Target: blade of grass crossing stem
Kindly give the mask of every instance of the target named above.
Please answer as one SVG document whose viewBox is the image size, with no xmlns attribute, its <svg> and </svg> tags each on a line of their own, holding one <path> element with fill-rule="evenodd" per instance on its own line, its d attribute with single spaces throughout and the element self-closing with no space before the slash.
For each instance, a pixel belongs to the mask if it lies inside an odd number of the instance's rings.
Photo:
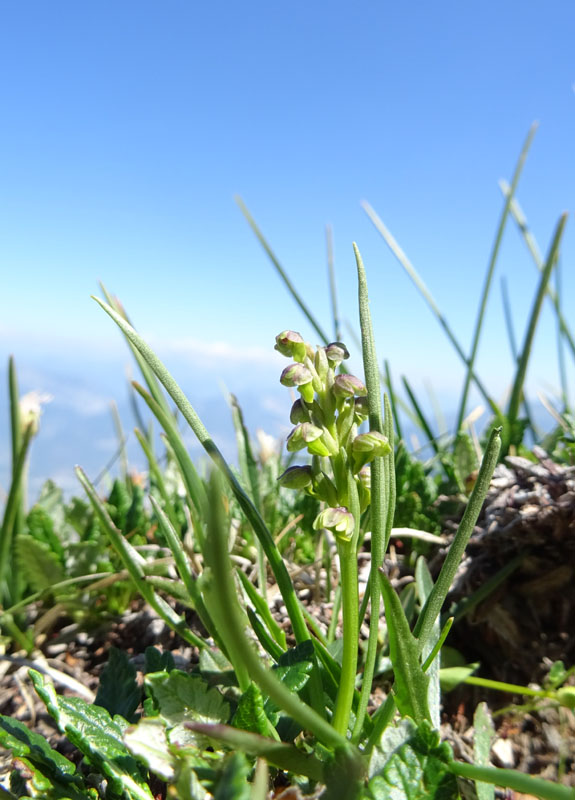
<svg viewBox="0 0 575 800">
<path fill-rule="evenodd" d="M 14 472 L 15 466 L 17 462 L 22 443 L 22 434 L 19 395 L 17 373 L 14 358 L 10 355 L 9 362 L 9 392 L 10 412 L 12 459 L 12 471 Z M 26 511 L 25 504 L 26 500 L 25 495 L 26 491 L 25 480 L 24 476 L 21 480 L 22 491 L 20 493 L 14 519 L 14 532 L 16 536 L 23 530 L 24 518 Z"/>
<path fill-rule="evenodd" d="M 539 250 L 536 240 L 528 226 L 526 218 L 516 198 L 512 198 L 510 209 L 522 236 L 531 254 L 536 267 L 541 273 L 544 268 L 544 262 Z M 573 358 L 575 359 L 575 340 L 561 311 L 559 298 L 556 292 L 553 291 L 552 287 L 548 286 L 547 292 L 555 308 L 557 316 L 562 333 L 567 341 Z M 505 197 L 509 194 L 510 188 L 505 181 L 500 181 L 500 187 Z"/>
<path fill-rule="evenodd" d="M 448 769 L 456 775 L 475 781 L 481 781 L 501 787 L 508 788 L 524 796 L 541 798 L 543 800 L 573 800 L 573 789 L 550 781 L 522 773 L 516 770 L 462 763 L 454 761 L 449 763 Z"/>
<path fill-rule="evenodd" d="M 529 360 L 534 337 L 543 301 L 558 254 L 561 240 L 568 214 L 564 213 L 559 220 L 554 234 L 549 252 L 534 301 L 523 345 L 517 365 L 516 373 L 506 416 L 507 440 L 503 444 L 503 453 L 506 454 L 510 443 L 515 443 L 509 438 L 512 434 L 517 419 Z"/>
<path fill-rule="evenodd" d="M 175 529 L 179 526 L 178 518 L 165 484 L 162 472 L 152 451 L 149 441 L 140 430 L 136 428 L 134 432 L 147 460 L 149 469 L 151 483 L 156 487 L 162 499 L 164 510 Z"/>
<path fill-rule="evenodd" d="M 150 501 L 158 519 L 159 525 L 174 559 L 177 571 L 191 601 L 202 623 L 214 640 L 219 643 L 219 638 L 217 630 L 212 621 L 189 565 L 188 559 L 181 540 L 171 522 L 154 497 L 150 496 Z"/>
<path fill-rule="evenodd" d="M 172 629 L 178 633 L 188 643 L 201 649 L 206 646 L 206 642 L 189 630 L 188 626 L 184 618 L 178 616 L 173 610 L 152 588 L 146 580 L 141 557 L 123 536 L 113 523 L 106 509 L 89 480 L 81 468 L 77 467 L 75 472 L 89 499 L 111 543 L 129 574 L 137 589 L 144 599 Z"/>
<path fill-rule="evenodd" d="M 369 203 L 363 201 L 362 206 L 370 219 L 398 261 L 422 295 L 464 364 L 468 366 L 468 359 L 446 319 L 440 310 L 427 287 L 391 233 Z M 472 377 L 478 389 L 496 417 L 501 417 L 501 412 L 475 372 L 473 372 Z"/>
<path fill-rule="evenodd" d="M 319 324 L 310 310 L 304 302 L 290 280 L 252 216 L 241 198 L 236 195 L 235 199 L 241 211 L 261 245 L 265 251 L 289 292 L 324 344 L 328 344 L 329 340 Z"/>
<path fill-rule="evenodd" d="M 112 308 L 98 298 L 94 298 L 115 322 L 138 349 L 174 401 L 207 453 L 225 476 L 242 510 L 262 544 L 291 621 L 296 641 L 300 643 L 310 638 L 300 605 L 289 574 L 271 534 L 261 516 L 235 477 L 232 471 L 188 400 L 170 373 L 148 345 L 124 319 Z M 313 706 L 318 710 L 323 707 L 318 671 L 314 668 L 309 682 Z"/>
<path fill-rule="evenodd" d="M 242 570 L 238 570 L 237 574 L 249 599 L 258 613 L 265 622 L 274 639 L 283 650 L 287 649 L 287 645 L 285 633 L 273 617 L 266 599 L 258 592 L 247 576 Z"/>
<path fill-rule="evenodd" d="M 171 414 L 168 404 L 155 375 L 137 349 L 130 340 L 126 337 L 127 344 L 132 353 L 149 391 L 156 401 L 162 408 L 166 414 Z M 104 285 L 100 283 L 101 290 L 109 306 L 133 328 L 133 326 L 125 310 L 119 300 L 109 294 Z"/>
<path fill-rule="evenodd" d="M 465 416 L 468 396 L 477 354 L 480 337 L 493 275 L 499 253 L 504 231 L 510 208 L 511 200 L 515 193 L 528 152 L 538 126 L 537 123 L 533 123 L 528 133 L 517 163 L 512 179 L 509 196 L 506 198 L 493 245 L 482 293 L 473 336 L 471 350 L 467 366 L 467 370 L 457 418 L 456 433 L 461 430 Z"/>
<path fill-rule="evenodd" d="M 359 705 L 353 730 L 352 741 L 357 743 L 360 739 L 372 685 L 377 649 L 379 627 L 380 593 L 379 579 L 377 570 L 383 563 L 385 548 L 388 494 L 384 467 L 384 458 L 378 457 L 371 461 L 371 564 L 369 580 L 371 607 L 369 636 Z M 366 383 L 368 401 L 370 430 L 384 434 L 384 426 L 382 414 L 380 377 L 370 309 L 367 281 L 363 261 L 357 246 L 354 242 L 354 250 L 357 267 L 358 283 L 358 298 L 364 372 Z M 385 460 L 393 459 L 393 443 L 392 452 Z"/>
<path fill-rule="evenodd" d="M 133 383 L 134 388 L 144 400 L 160 424 L 165 433 L 175 458 L 179 466 L 181 475 L 191 503 L 197 514 L 202 518 L 205 513 L 207 500 L 203 483 L 189 455 L 172 414 L 165 414 L 164 410 L 144 388 L 137 383 Z"/>
<path fill-rule="evenodd" d="M 477 479 L 456 533 L 438 577 L 417 620 L 414 630 L 414 634 L 419 640 L 420 652 L 431 635 L 435 621 L 438 617 L 480 512 L 489 488 L 494 469 L 497 463 L 501 445 L 501 428 L 494 428 L 491 432 L 487 448 L 481 463 Z"/>
<path fill-rule="evenodd" d="M 328 274 L 332 312 L 333 325 L 335 341 L 341 341 L 341 326 L 338 312 L 337 295 L 337 288 L 335 274 L 333 236 L 333 230 L 331 225 L 326 225 L 326 244 L 327 258 Z"/>
<path fill-rule="evenodd" d="M 505 322 L 511 353 L 514 363 L 518 362 L 517 344 L 515 338 L 510 299 L 507 288 L 507 280 L 502 276 L 501 283 L 502 305 L 503 305 Z M 536 427 L 533 422 L 533 417 L 531 413 L 528 398 L 524 395 L 522 399 L 522 403 L 526 418 L 536 440 L 540 440 L 540 435 Z"/>
<path fill-rule="evenodd" d="M 249 489 L 251 498 L 256 508 L 261 514 L 262 510 L 259 482 L 260 478 L 256 460 L 252 450 L 249 434 L 245 425 L 242 410 L 235 395 L 230 394 L 229 399 L 236 436 L 238 460 L 245 487 Z M 267 580 L 264 553 L 261 543 L 256 536 L 257 562 L 258 582 L 262 592 L 266 591 Z"/>
<path fill-rule="evenodd" d="M 27 455 L 34 434 L 33 423 L 27 423 L 20 440 L 20 449 L 12 471 L 10 487 L 4 510 L 2 525 L 0 529 L 0 589 L 2 605 L 9 605 L 18 599 L 12 596 L 17 585 L 18 571 L 12 568 L 12 545 L 15 529 L 15 524 L 20 506 L 20 502 L 22 490 L 22 483 L 25 472 Z M 8 592 L 5 596 L 5 587 Z"/>
<path fill-rule="evenodd" d="M 397 400 L 393 386 L 390 366 L 387 358 L 384 362 L 385 380 L 388 390 L 395 428 L 399 440 L 403 439 L 402 430 L 400 422 L 399 411 L 397 405 Z"/>
<path fill-rule="evenodd" d="M 560 323 L 558 318 L 557 323 L 557 345 L 558 369 L 560 380 L 561 394 L 564 410 L 570 407 L 568 391 L 567 373 L 566 368 L 563 336 Z M 555 276 L 556 294 L 559 305 L 559 313 L 562 294 L 561 288 L 562 282 L 562 262 L 559 258 L 555 270 Z"/>
<path fill-rule="evenodd" d="M 217 589 L 213 596 L 213 602 L 218 608 L 217 619 L 221 629 L 222 637 L 237 660 L 243 662 L 249 677 L 283 709 L 305 728 L 310 731 L 322 742 L 331 748 L 346 744 L 345 738 L 340 735 L 318 714 L 284 686 L 262 663 L 260 658 L 247 639 L 233 579 L 233 571 L 227 547 L 228 533 L 222 499 L 223 489 L 221 473 L 215 470 L 211 477 L 209 491 L 208 547 L 206 551 L 207 564 L 211 570 L 213 582 Z"/>
</svg>

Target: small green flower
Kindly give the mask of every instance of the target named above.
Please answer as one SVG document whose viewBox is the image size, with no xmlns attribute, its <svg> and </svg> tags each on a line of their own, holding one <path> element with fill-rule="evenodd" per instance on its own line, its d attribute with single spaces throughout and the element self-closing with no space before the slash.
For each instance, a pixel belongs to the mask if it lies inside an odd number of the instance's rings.
<svg viewBox="0 0 575 800">
<path fill-rule="evenodd" d="M 306 356 L 307 352 L 306 344 L 300 334 L 294 331 L 286 330 L 276 336 L 276 344 L 274 348 L 283 355 L 287 357 L 291 357 L 298 362 L 303 362 Z"/>
<path fill-rule="evenodd" d="M 313 378 L 312 372 L 304 365 L 300 363 L 294 363 L 285 368 L 282 372 L 280 379 L 282 385 L 290 387 L 297 387 L 303 398 L 307 402 L 312 402 L 314 397 Z"/>
<path fill-rule="evenodd" d="M 355 376 L 348 374 L 340 374 L 335 377 L 333 388 L 333 392 L 338 399 L 343 399 L 355 396 L 367 396 L 367 390 L 364 384 Z"/>
<path fill-rule="evenodd" d="M 355 406 L 355 417 L 358 424 L 369 416 L 369 412 L 368 401 L 367 396 L 360 396 L 354 398 Z"/>
<path fill-rule="evenodd" d="M 287 442 L 286 447 L 289 452 L 295 452 L 311 445 L 322 436 L 323 432 L 322 428 L 315 426 L 312 423 L 306 422 L 297 425 L 290 433 L 287 438 Z"/>
<path fill-rule="evenodd" d="M 348 359 L 350 355 L 345 345 L 340 342 L 332 342 L 325 349 L 326 355 L 332 366 L 335 366 L 339 364 L 344 360 Z"/>
<path fill-rule="evenodd" d="M 382 457 L 391 453 L 391 447 L 387 437 L 376 431 L 371 431 L 367 433 L 360 434 L 353 440 L 351 445 L 353 458 L 353 471 L 358 472 L 366 464 L 367 464 L 377 457 Z"/>
<path fill-rule="evenodd" d="M 334 508 L 327 508 L 318 514 L 313 524 L 314 530 L 326 529 L 331 530 L 337 537 L 349 542 L 354 534 L 355 526 L 355 522 L 353 514 L 345 507 L 336 507 Z"/>
<path fill-rule="evenodd" d="M 291 466 L 282 473 L 277 480 L 282 487 L 293 489 L 302 489 L 306 488 L 312 484 L 312 471 L 310 466 Z"/>
<path fill-rule="evenodd" d="M 310 421 L 310 412 L 304 404 L 302 399 L 297 399 L 293 404 L 290 413 L 290 421 L 295 425 L 299 423 L 308 422 Z"/>
</svg>

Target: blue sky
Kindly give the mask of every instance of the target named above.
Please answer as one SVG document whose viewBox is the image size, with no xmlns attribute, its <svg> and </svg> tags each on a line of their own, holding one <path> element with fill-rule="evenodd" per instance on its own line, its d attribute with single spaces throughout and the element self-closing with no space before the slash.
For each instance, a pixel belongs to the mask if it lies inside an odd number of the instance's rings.
<svg viewBox="0 0 575 800">
<path fill-rule="evenodd" d="M 367 268 L 380 356 L 417 385 L 430 382 L 446 404 L 459 389 L 463 372 L 441 330 L 359 205 L 364 198 L 376 209 L 424 278 L 466 349 L 469 345 L 482 281 L 502 203 L 498 179 L 509 178 L 531 122 L 541 122 L 517 194 L 544 253 L 560 212 L 574 209 L 575 67 L 572 43 L 575 9 L 571 2 L 416 3 L 338 2 L 249 3 L 129 0 L 92 2 L 5 0 L 0 7 L 0 186 L 0 261 L 3 277 L 0 301 L 0 360 L 16 355 L 23 389 L 51 390 L 57 403 L 86 412 L 86 402 L 70 400 L 80 388 L 104 407 L 109 399 L 124 396 L 125 349 L 111 322 L 89 297 L 101 280 L 123 301 L 138 328 L 154 343 L 196 400 L 217 396 L 221 379 L 234 391 L 278 397 L 277 373 L 282 364 L 269 353 L 275 334 L 288 326 L 316 339 L 285 291 L 232 200 L 240 193 L 302 294 L 327 328 L 330 320 L 325 261 L 325 224 L 333 225 L 341 314 L 356 327 L 354 264 L 351 243 L 357 240 Z M 481 348 L 480 371 L 495 393 L 504 393 L 512 369 L 502 321 L 499 279 L 508 279 L 519 340 L 537 283 L 537 274 L 513 226 L 507 228 Z M 553 315 L 545 308 L 529 378 L 533 391 L 557 386 Z M 573 307 L 573 220 L 569 218 L 563 251 L 565 307 Z"/>
</svg>

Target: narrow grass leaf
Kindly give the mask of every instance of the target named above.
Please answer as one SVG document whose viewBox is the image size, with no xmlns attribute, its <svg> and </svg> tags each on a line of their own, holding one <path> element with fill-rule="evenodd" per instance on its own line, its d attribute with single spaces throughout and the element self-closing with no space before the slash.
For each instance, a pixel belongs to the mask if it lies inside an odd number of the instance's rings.
<svg viewBox="0 0 575 800">
<path fill-rule="evenodd" d="M 512 180 L 509 194 L 505 201 L 494 242 L 485 279 L 472 340 L 471 350 L 467 365 L 467 370 L 457 418 L 456 433 L 461 429 L 466 412 L 467 401 L 478 349 L 480 337 L 493 275 L 499 253 L 504 231 L 510 208 L 511 200 L 516 190 L 523 167 L 530 147 L 538 126 L 538 123 L 532 123 L 519 157 Z"/>
<path fill-rule="evenodd" d="M 494 428 L 491 433 L 475 484 L 455 536 L 437 579 L 420 614 L 414 629 L 414 634 L 419 640 L 420 651 L 433 630 L 433 625 L 440 612 L 480 512 L 489 488 L 494 469 L 497 463 L 501 444 L 501 428 Z"/>
<path fill-rule="evenodd" d="M 198 723 L 186 723 L 190 730 L 248 754 L 265 758 L 270 763 L 282 769 L 303 775 L 317 781 L 322 781 L 324 774 L 323 764 L 315 756 L 307 755 L 289 744 L 279 743 L 272 739 L 226 725 L 213 725 Z"/>
<path fill-rule="evenodd" d="M 475 781 L 482 781 L 500 787 L 508 788 L 525 796 L 541 798 L 543 800 L 573 800 L 573 788 L 522 773 L 517 770 L 505 769 L 475 765 L 453 761 L 450 765 L 450 769 L 453 774 Z"/>
<path fill-rule="evenodd" d="M 238 570 L 237 574 L 248 597 L 254 606 L 261 618 L 265 621 L 268 628 L 273 637 L 280 647 L 285 650 L 287 646 L 285 633 L 274 618 L 266 600 L 257 590 L 246 574 L 242 570 Z"/>
<path fill-rule="evenodd" d="M 568 214 L 564 213 L 558 221 L 544 268 L 529 317 L 529 321 L 523 345 L 520 354 L 512 390 L 507 411 L 506 420 L 507 437 L 503 444 L 503 454 L 507 453 L 509 445 L 513 443 L 513 430 L 517 420 L 529 360 L 534 337 L 543 301 L 556 260 L 558 256 L 560 244 Z"/>
<path fill-rule="evenodd" d="M 248 496 L 238 482 L 232 471 L 190 403 L 172 376 L 154 352 L 127 322 L 112 308 L 97 298 L 94 298 L 116 323 L 138 349 L 170 395 L 208 454 L 225 476 L 239 504 L 251 525 L 256 535 L 261 541 L 283 599 L 298 642 L 308 639 L 309 635 L 294 588 L 280 553 L 266 524 Z"/>
<path fill-rule="evenodd" d="M 433 659 L 430 664 L 424 663 L 422 670 L 429 676 L 428 693 L 428 705 L 432 724 L 435 729 L 439 729 L 440 723 L 440 707 L 439 658 L 433 657 L 441 633 L 439 617 L 434 624 L 429 638 L 423 648 L 421 655 L 425 662 L 431 656 Z M 424 557 L 419 557 L 416 563 L 415 576 L 417 591 L 421 605 L 424 605 L 433 588 L 433 580 L 426 561 Z"/>
<path fill-rule="evenodd" d="M 311 311 L 304 302 L 290 280 L 270 246 L 241 198 L 242 197 L 236 196 L 236 201 L 241 211 L 261 245 L 267 254 L 283 282 L 294 300 L 317 333 L 323 343 L 327 345 L 329 343 L 329 339 L 322 329 Z"/>
<path fill-rule="evenodd" d="M 362 206 L 378 231 L 400 264 L 405 270 L 424 298 L 446 334 L 465 366 L 469 364 L 467 357 L 443 314 L 442 314 L 427 287 L 395 239 L 371 206 L 364 200 Z M 472 371 L 472 377 L 479 391 L 492 410 L 496 417 L 501 417 L 501 413 L 495 402 L 491 397 L 476 373 Z"/>
<path fill-rule="evenodd" d="M 487 704 L 483 702 L 478 704 L 474 716 L 473 726 L 474 732 L 474 761 L 477 766 L 490 766 L 490 756 L 491 744 L 494 737 L 494 728 L 492 719 Z M 478 800 L 494 800 L 495 796 L 495 790 L 493 785 L 477 780 L 476 785 L 477 796 Z"/>
</svg>

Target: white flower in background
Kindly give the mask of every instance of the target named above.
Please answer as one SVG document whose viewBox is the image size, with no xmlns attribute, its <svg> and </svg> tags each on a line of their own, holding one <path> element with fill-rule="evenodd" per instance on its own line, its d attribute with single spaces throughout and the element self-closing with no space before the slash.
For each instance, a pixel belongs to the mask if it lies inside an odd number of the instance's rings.
<svg viewBox="0 0 575 800">
<path fill-rule="evenodd" d="M 266 433 L 261 429 L 257 429 L 256 432 L 256 436 L 259 448 L 259 456 L 261 463 L 266 463 L 271 457 L 277 457 L 279 450 L 279 441 L 274 437 Z"/>
<path fill-rule="evenodd" d="M 40 417 L 42 413 L 42 405 L 53 401 L 53 396 L 46 393 L 40 393 L 36 391 L 31 391 L 21 397 L 19 403 L 19 407 L 21 427 L 23 433 L 29 424 L 32 424 L 32 435 L 36 435 L 38 431 Z"/>
</svg>

